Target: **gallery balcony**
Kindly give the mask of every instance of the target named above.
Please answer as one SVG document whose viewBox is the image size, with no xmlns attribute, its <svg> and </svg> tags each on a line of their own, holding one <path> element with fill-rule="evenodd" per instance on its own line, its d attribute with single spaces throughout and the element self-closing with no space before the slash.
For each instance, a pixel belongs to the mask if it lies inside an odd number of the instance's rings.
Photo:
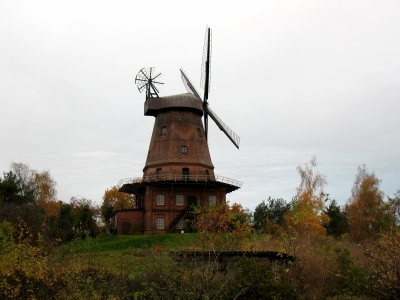
<svg viewBox="0 0 400 300">
<path fill-rule="evenodd" d="M 228 193 L 241 188 L 243 183 L 239 181 L 229 178 L 217 175 L 193 175 L 171 174 L 161 174 L 163 175 L 143 176 L 144 177 L 129 178 L 120 180 L 117 186 L 118 190 L 122 192 L 126 192 L 130 193 L 131 188 L 152 184 L 166 184 L 170 183 L 189 184 L 204 184 L 221 185 L 226 186 Z"/>
</svg>

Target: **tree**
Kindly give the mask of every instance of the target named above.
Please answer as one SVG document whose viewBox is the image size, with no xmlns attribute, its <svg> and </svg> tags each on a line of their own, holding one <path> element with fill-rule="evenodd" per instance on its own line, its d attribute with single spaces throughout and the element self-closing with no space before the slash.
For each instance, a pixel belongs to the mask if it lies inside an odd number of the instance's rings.
<svg viewBox="0 0 400 300">
<path fill-rule="evenodd" d="M 82 198 L 72 197 L 70 201 L 71 206 L 73 210 L 75 216 L 74 221 L 75 221 L 74 228 L 78 236 L 85 239 L 89 235 L 91 237 L 95 237 L 98 231 L 98 227 L 96 223 L 96 219 L 99 213 L 99 208 L 94 205 L 90 199 Z"/>
<path fill-rule="evenodd" d="M 56 196 L 57 196 L 56 185 L 57 184 L 50 174 L 48 170 L 40 172 L 35 172 L 33 180 L 33 186 L 35 193 L 35 198 L 36 202 L 44 211 L 46 218 L 58 218 L 60 211 L 60 201 L 57 201 Z"/>
<path fill-rule="evenodd" d="M 241 205 L 236 203 L 230 206 L 226 202 L 217 206 L 210 206 L 206 207 L 200 206 L 196 206 L 193 211 L 195 217 L 194 226 L 196 230 L 200 235 L 200 239 L 205 250 L 215 253 L 222 251 L 228 251 L 239 250 L 245 237 L 250 231 L 250 227 L 247 221 L 247 216 Z"/>
<path fill-rule="evenodd" d="M 61 202 L 60 205 L 60 210 L 59 217 L 57 220 L 58 229 L 57 236 L 64 242 L 71 241 L 75 237 L 73 229 L 75 223 L 75 217 L 72 206 L 71 204 Z"/>
<path fill-rule="evenodd" d="M 35 173 L 33 179 L 33 185 L 35 192 L 35 198 L 37 203 L 42 202 L 47 202 L 56 200 L 57 194 L 56 186 L 57 184 L 55 180 L 52 177 L 49 171 L 47 170 L 43 170 L 45 171 Z"/>
<path fill-rule="evenodd" d="M 22 198 L 20 184 L 16 175 L 11 171 L 7 173 L 3 173 L 4 177 L 4 178 L 0 183 L 0 201 L 4 203 L 15 203 L 17 204 L 25 202 L 23 196 Z"/>
<path fill-rule="evenodd" d="M 254 213 L 254 228 L 261 231 L 272 234 L 276 233 L 279 228 L 283 224 L 285 215 L 290 209 L 290 204 L 283 199 L 282 198 L 276 199 L 269 197 L 265 203 L 264 199 L 260 204 L 256 206 Z"/>
<path fill-rule="evenodd" d="M 135 195 L 133 195 L 126 193 L 119 192 L 117 187 L 113 186 L 112 188 L 106 190 L 103 197 L 103 203 L 106 203 L 110 205 L 116 210 L 131 209 L 136 208 L 136 200 Z"/>
<path fill-rule="evenodd" d="M 265 202 L 265 200 L 264 200 L 256 206 L 254 212 L 254 229 L 259 230 L 265 232 L 266 230 L 266 226 L 268 222 L 268 206 Z"/>
<path fill-rule="evenodd" d="M 347 213 L 343 210 L 341 208 L 337 203 L 335 199 L 331 200 L 330 200 L 328 196 L 325 202 L 330 201 L 329 205 L 325 210 L 326 215 L 330 218 L 328 219 L 330 219 L 328 223 L 323 224 L 326 229 L 328 235 L 333 235 L 331 236 L 339 237 L 344 234 L 349 232 L 349 228 L 348 219 Z"/>
<path fill-rule="evenodd" d="M 33 202 L 34 200 L 34 190 L 33 183 L 36 170 L 32 169 L 30 169 L 28 164 L 18 163 L 12 162 L 10 167 L 10 171 L 13 172 L 16 176 L 17 180 L 20 190 L 20 195 L 26 199 L 26 202 Z"/>
<path fill-rule="evenodd" d="M 327 233 L 323 225 L 329 223 L 329 217 L 324 212 L 325 205 L 324 204 L 325 194 L 323 189 L 326 184 L 326 177 L 315 170 L 317 164 L 316 157 L 313 156 L 308 164 L 303 167 L 299 166 L 297 169 L 301 179 L 300 185 L 297 188 L 297 195 L 292 204 L 291 210 L 286 217 L 285 220 L 287 224 L 298 232 L 306 232 L 308 231 L 322 233 Z"/>
<path fill-rule="evenodd" d="M 400 225 L 400 190 L 396 190 L 398 191 L 395 193 L 393 198 L 388 197 L 389 205 L 390 205 L 390 209 L 392 216 L 393 216 L 395 225 L 398 226 Z"/>
<path fill-rule="evenodd" d="M 135 195 L 133 195 L 126 193 L 119 192 L 117 187 L 115 186 L 106 190 L 103 197 L 103 202 L 101 206 L 101 214 L 103 218 L 105 225 L 105 231 L 108 236 L 110 233 L 110 226 L 111 218 L 113 217 L 115 210 L 132 209 L 136 208 L 136 200 Z"/>
<path fill-rule="evenodd" d="M 352 190 L 352 195 L 349 200 L 348 209 L 350 228 L 352 239 L 361 240 L 370 237 L 375 238 L 383 230 L 387 230 L 393 223 L 393 218 L 390 212 L 390 208 L 389 204 L 384 202 L 384 193 L 379 188 L 381 180 L 377 178 L 374 172 L 370 173 L 365 166 L 359 168 L 355 178 Z"/>
</svg>

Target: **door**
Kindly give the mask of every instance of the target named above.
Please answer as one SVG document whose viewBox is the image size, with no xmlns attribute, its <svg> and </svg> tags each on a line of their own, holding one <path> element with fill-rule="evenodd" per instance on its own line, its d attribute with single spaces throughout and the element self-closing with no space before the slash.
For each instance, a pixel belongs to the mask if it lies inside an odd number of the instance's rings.
<svg viewBox="0 0 400 300">
<path fill-rule="evenodd" d="M 196 206 L 197 204 L 197 200 L 195 196 L 188 196 L 187 201 L 189 210 L 191 207 L 192 206 Z"/>
<path fill-rule="evenodd" d="M 129 235 L 131 231 L 131 223 L 129 222 L 124 221 L 123 223 L 122 221 L 122 235 Z"/>
<path fill-rule="evenodd" d="M 184 181 L 187 182 L 189 178 L 189 168 L 183 168 L 182 171 L 182 176 Z"/>
</svg>

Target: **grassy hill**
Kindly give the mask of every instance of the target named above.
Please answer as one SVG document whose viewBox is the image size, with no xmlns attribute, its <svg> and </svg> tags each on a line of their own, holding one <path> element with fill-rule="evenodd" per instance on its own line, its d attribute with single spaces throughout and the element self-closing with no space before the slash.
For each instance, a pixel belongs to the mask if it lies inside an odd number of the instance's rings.
<svg viewBox="0 0 400 300">
<path fill-rule="evenodd" d="M 122 252 L 131 249 L 139 249 L 152 248 L 157 246 L 165 250 L 173 250 L 192 249 L 198 240 L 198 235 L 194 233 L 190 233 L 178 234 L 141 235 L 120 236 L 100 237 L 92 239 L 80 240 L 70 243 L 70 252 L 73 253 L 100 252 Z"/>
<path fill-rule="evenodd" d="M 113 270 L 119 271 L 132 272 L 137 264 L 143 257 L 146 249 L 154 249 L 156 246 L 166 251 L 194 249 L 198 241 L 198 234 L 193 233 L 177 234 L 142 235 L 99 237 L 83 240 L 79 240 L 72 242 L 66 246 L 65 252 L 67 260 L 79 266 L 86 266 L 101 265 Z"/>
</svg>

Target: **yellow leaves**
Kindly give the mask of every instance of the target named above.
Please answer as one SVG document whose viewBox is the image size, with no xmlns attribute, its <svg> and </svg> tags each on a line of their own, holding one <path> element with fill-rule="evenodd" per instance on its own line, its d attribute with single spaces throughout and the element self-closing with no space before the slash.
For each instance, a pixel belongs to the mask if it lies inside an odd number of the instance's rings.
<svg viewBox="0 0 400 300">
<path fill-rule="evenodd" d="M 348 210 L 349 220 L 352 237 L 358 240 L 364 239 L 370 237 L 375 237 L 379 234 L 381 230 L 385 230 L 391 225 L 393 218 L 389 210 L 389 205 L 383 201 L 384 193 L 378 188 L 381 182 L 373 172 L 369 173 L 365 166 L 358 168 L 358 172 L 356 176 L 352 190 L 352 197 L 349 201 Z"/>
<path fill-rule="evenodd" d="M 240 250 L 245 236 L 250 233 L 250 227 L 247 221 L 247 216 L 240 204 L 235 204 L 231 207 L 227 204 L 222 204 L 215 207 L 202 207 L 198 206 L 195 211 L 196 219 L 195 227 L 200 236 L 203 243 L 203 246 L 213 251 L 225 251 Z"/>
<path fill-rule="evenodd" d="M 323 189 L 326 184 L 326 179 L 325 175 L 319 173 L 314 170 L 317 165 L 316 157 L 314 155 L 311 159 L 309 164 L 305 164 L 304 168 L 299 165 L 297 169 L 301 179 L 301 183 L 297 188 L 297 198 L 300 203 L 310 203 L 313 207 L 313 209 L 317 212 L 321 211 L 324 207 L 324 200 L 325 194 Z"/>
<path fill-rule="evenodd" d="M 135 196 L 130 194 L 119 192 L 118 193 L 118 188 L 115 186 L 110 189 L 107 189 L 104 194 L 103 199 L 103 205 L 107 205 L 111 206 L 116 210 L 129 209 L 136 208 L 136 200 Z"/>
<path fill-rule="evenodd" d="M 320 233 L 326 233 L 326 229 L 322 225 L 329 223 L 329 217 L 323 212 L 324 206 L 325 208 L 324 201 L 325 194 L 323 189 L 326 184 L 326 180 L 325 175 L 321 174 L 315 170 L 317 164 L 315 155 L 313 156 L 308 164 L 303 167 L 299 166 L 297 169 L 299 173 L 301 180 L 300 184 L 297 188 L 297 201 L 293 203 L 292 210 L 286 215 L 285 220 L 288 225 L 293 227 L 297 232 L 306 232 L 308 231 Z"/>
<path fill-rule="evenodd" d="M 60 213 L 60 209 L 61 201 L 52 200 L 48 201 L 46 201 L 41 199 L 39 200 L 38 201 L 38 205 L 44 210 L 46 217 L 51 218 L 58 218 Z"/>
<path fill-rule="evenodd" d="M 44 202 L 55 201 L 57 193 L 55 187 L 57 183 L 55 181 L 51 176 L 49 171 L 47 170 L 43 170 L 45 171 L 35 173 L 34 179 L 33 181 L 35 192 L 36 201 L 39 202 Z"/>
</svg>

